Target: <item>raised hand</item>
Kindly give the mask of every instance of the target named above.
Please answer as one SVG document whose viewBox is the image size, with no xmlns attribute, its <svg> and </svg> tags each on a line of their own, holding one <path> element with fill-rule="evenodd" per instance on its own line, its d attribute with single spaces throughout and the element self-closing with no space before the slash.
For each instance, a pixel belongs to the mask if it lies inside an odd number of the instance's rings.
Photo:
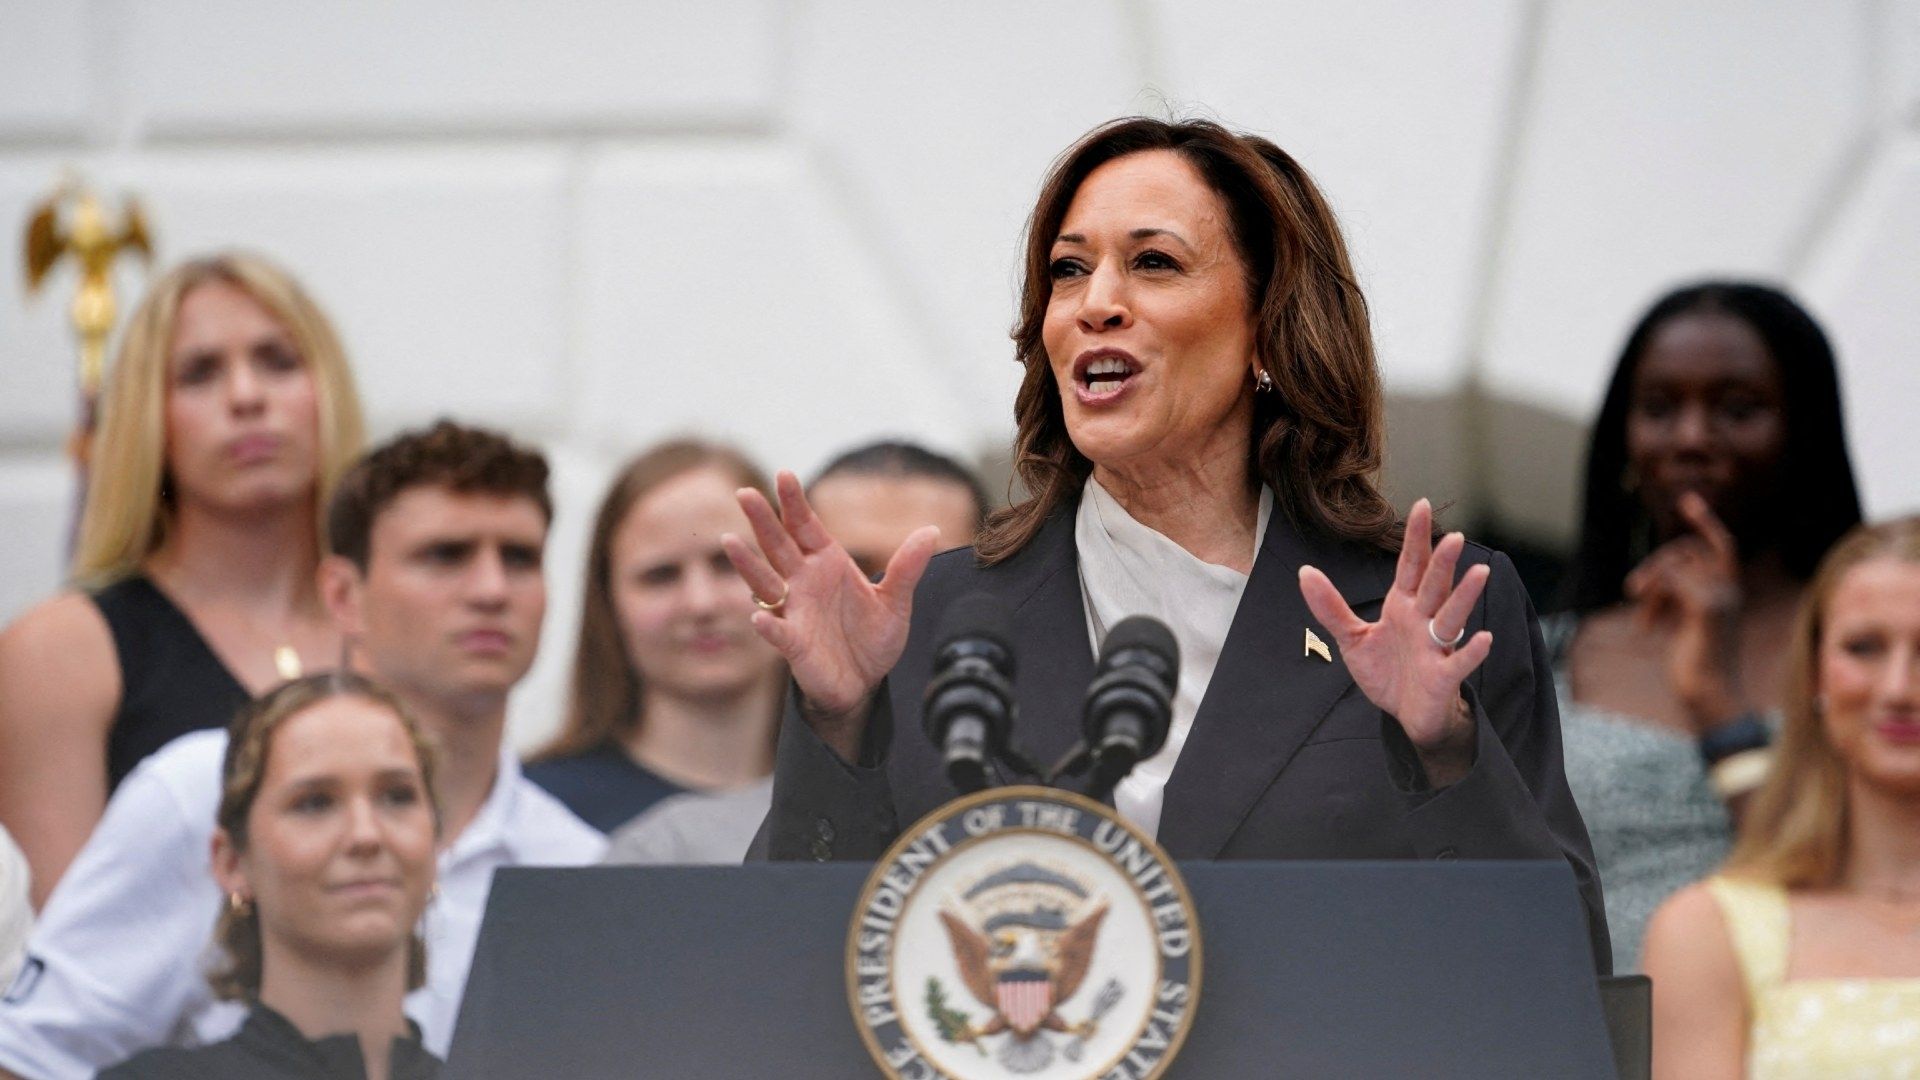
<svg viewBox="0 0 1920 1080">
<path fill-rule="evenodd" d="M 1746 705 L 1738 674 L 1741 596 L 1739 559 L 1735 539 L 1697 492 L 1682 493 L 1676 508 L 1693 531 L 1660 546 L 1626 577 L 1623 588 L 1626 597 L 1635 603 L 1641 627 L 1671 626 L 1673 635 L 1668 651 L 1668 678 L 1676 696 L 1702 733 L 1745 712 Z"/>
<path fill-rule="evenodd" d="M 842 546 L 830 536 L 809 505 L 795 475 L 783 470 L 775 480 L 781 511 L 777 516 L 764 495 L 750 488 L 738 492 L 739 503 L 750 521 L 757 546 L 732 533 L 721 537 L 723 548 L 763 609 L 752 616 L 753 628 L 783 655 L 803 696 L 802 711 L 824 741 L 849 760 L 856 757 L 871 695 L 904 651 L 914 590 L 933 553 L 939 532 L 933 525 L 914 531 L 894 554 L 877 586 L 866 578 Z"/>
<path fill-rule="evenodd" d="M 1460 642 L 1467 621 L 1487 582 L 1490 568 L 1483 564 L 1470 567 L 1456 586 L 1453 576 L 1465 541 L 1462 533 L 1449 533 L 1436 546 L 1431 543 L 1432 510 L 1424 498 L 1410 512 L 1393 585 L 1384 599 L 1379 620 L 1370 623 L 1356 615 L 1325 574 L 1310 565 L 1300 568 L 1301 591 L 1313 615 L 1333 634 L 1347 669 L 1368 699 L 1400 723 L 1437 786 L 1456 778 L 1472 763 L 1474 725 L 1460 693 L 1461 682 L 1489 656 L 1493 636 L 1485 629 Z"/>
</svg>

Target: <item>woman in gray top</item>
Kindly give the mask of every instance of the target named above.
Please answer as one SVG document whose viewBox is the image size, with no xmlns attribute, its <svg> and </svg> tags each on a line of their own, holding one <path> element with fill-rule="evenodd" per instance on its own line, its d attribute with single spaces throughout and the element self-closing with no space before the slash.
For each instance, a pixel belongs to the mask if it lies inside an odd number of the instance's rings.
<svg viewBox="0 0 1920 1080">
<path fill-rule="evenodd" d="M 1543 624 L 1560 694 L 1566 773 L 1589 828 L 1604 888 L 1616 970 L 1636 970 L 1644 921 L 1667 894 L 1715 869 L 1726 853 L 1740 798 L 1758 784 L 1767 762 L 1768 716 L 1777 705 L 1782 648 L 1805 581 L 1828 546 L 1861 518 L 1845 441 L 1833 351 L 1815 321 L 1787 295 L 1758 284 L 1710 282 L 1679 289 L 1656 302 L 1630 334 L 1593 431 L 1588 460 L 1580 547 L 1572 573 L 1569 610 Z"/>
</svg>

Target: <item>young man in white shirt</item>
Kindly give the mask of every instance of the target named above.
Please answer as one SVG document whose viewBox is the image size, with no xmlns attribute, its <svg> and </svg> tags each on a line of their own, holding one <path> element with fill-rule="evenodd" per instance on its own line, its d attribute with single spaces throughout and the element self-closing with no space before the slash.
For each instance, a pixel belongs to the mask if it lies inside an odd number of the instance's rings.
<svg viewBox="0 0 1920 1080">
<path fill-rule="evenodd" d="M 424 918 L 429 964 L 427 984 L 407 999 L 428 1048 L 444 1057 L 448 1047 L 494 868 L 516 865 L 578 865 L 596 862 L 605 850 L 602 837 L 521 775 L 516 758 L 502 746 L 508 693 L 531 666 L 547 600 L 541 562 L 551 511 L 544 458 L 490 432 L 445 423 L 400 437 L 372 452 L 344 476 L 328 513 L 330 555 L 321 566 L 321 593 L 350 643 L 355 665 L 405 699 L 437 746 L 445 844 L 439 858 L 440 894 Z M 245 1013 L 236 1003 L 215 1002 L 203 974 L 221 896 L 208 868 L 225 732 L 202 732 L 182 737 L 145 761 L 117 790 L 99 826 L 48 900 L 20 971 L 0 1002 L 0 1070 L 33 1080 L 79 1079 L 151 1045 L 224 1039 Z"/>
</svg>

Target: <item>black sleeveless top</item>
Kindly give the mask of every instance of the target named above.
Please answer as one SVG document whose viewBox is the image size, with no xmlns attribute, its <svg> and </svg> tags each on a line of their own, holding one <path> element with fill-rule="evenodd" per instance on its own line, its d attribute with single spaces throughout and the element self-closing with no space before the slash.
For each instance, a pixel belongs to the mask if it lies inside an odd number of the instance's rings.
<svg viewBox="0 0 1920 1080">
<path fill-rule="evenodd" d="M 90 596 L 108 624 L 123 680 L 120 702 L 109 730 L 107 749 L 109 792 L 145 757 L 181 735 L 206 728 L 225 728 L 251 695 L 217 657 L 185 614 L 143 575 L 113 583 Z"/>
</svg>

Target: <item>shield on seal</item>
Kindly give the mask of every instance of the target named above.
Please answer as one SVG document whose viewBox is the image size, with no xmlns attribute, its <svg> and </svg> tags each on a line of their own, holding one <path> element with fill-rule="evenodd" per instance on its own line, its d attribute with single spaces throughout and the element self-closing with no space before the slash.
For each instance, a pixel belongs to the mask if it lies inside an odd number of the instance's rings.
<svg viewBox="0 0 1920 1080">
<path fill-rule="evenodd" d="M 1052 1011 L 1052 983 L 1047 973 L 1040 971 L 1012 971 L 1001 975 L 996 984 L 996 994 L 999 1011 L 1018 1035 L 1025 1036 L 1034 1032 Z"/>
</svg>

